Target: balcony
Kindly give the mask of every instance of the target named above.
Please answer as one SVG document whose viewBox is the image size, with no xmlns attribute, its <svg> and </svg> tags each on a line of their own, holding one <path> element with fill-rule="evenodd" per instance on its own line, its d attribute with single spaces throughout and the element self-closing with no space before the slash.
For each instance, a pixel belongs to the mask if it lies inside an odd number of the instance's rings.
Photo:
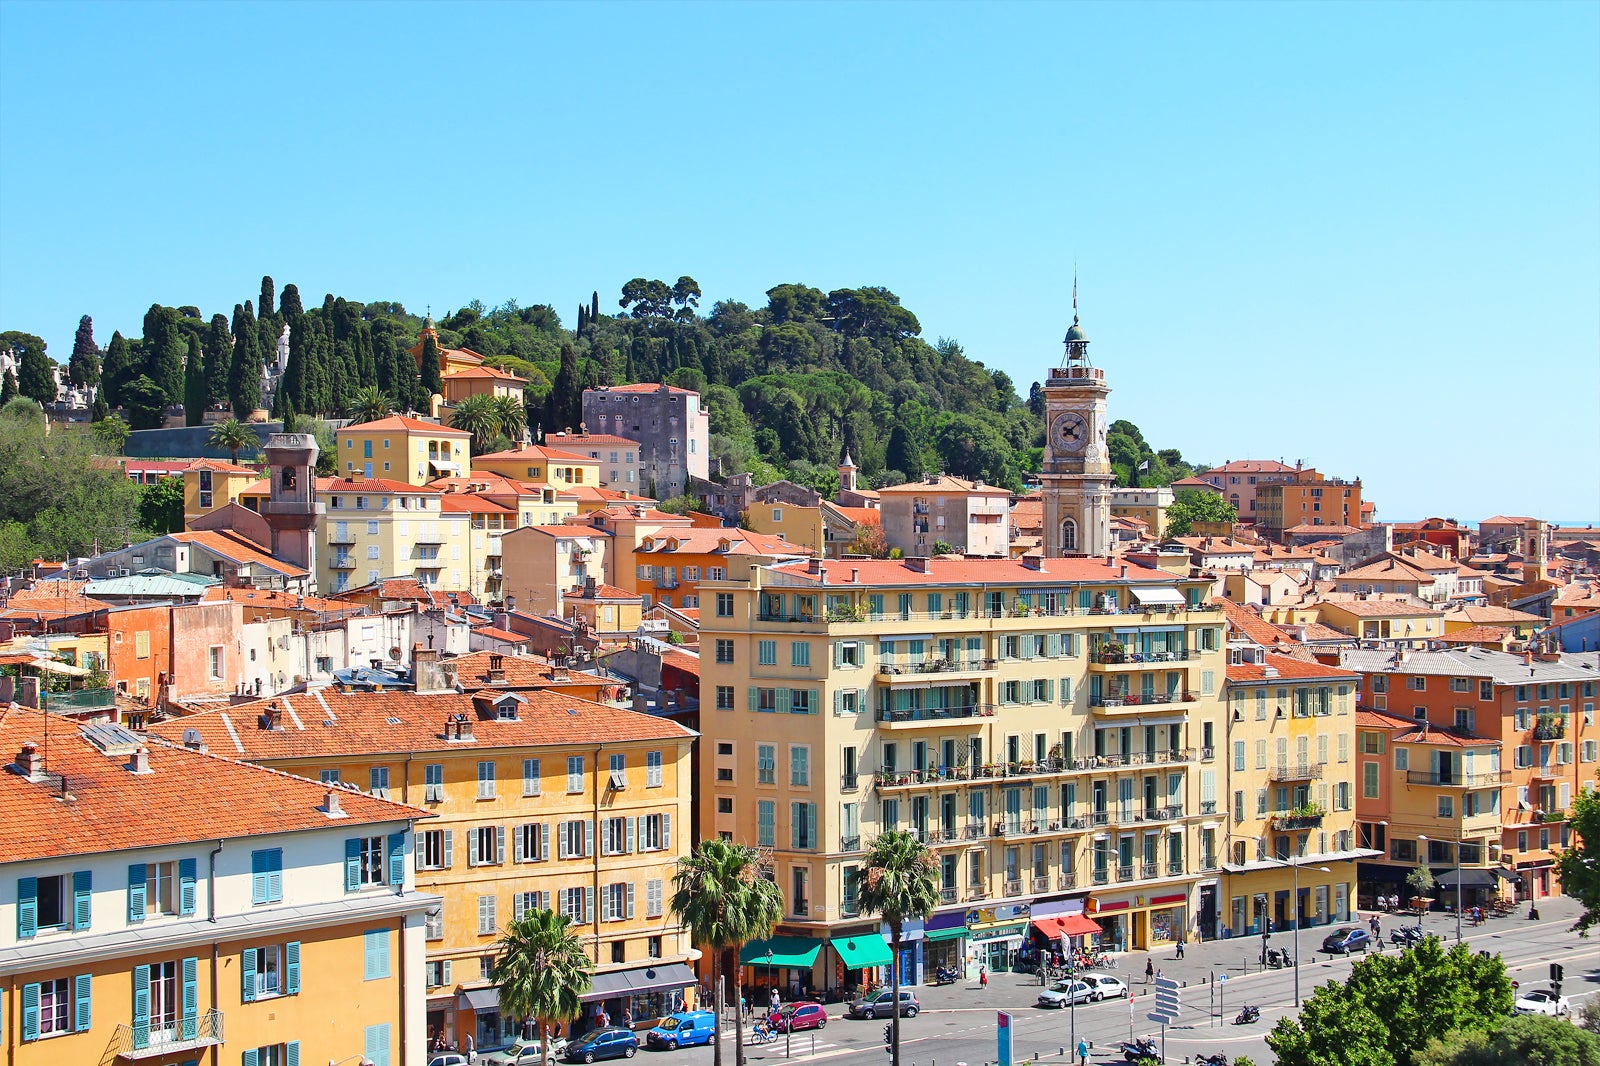
<svg viewBox="0 0 1600 1066">
<path fill-rule="evenodd" d="M 1497 785 L 1506 780 L 1507 774 L 1503 771 L 1497 771 L 1473 773 L 1437 773 L 1407 770 L 1407 784 L 1412 784 L 1443 787 L 1453 787 L 1470 789 Z"/>
<path fill-rule="evenodd" d="M 1320 814 L 1295 813 L 1292 812 L 1273 816 L 1270 820 L 1270 825 L 1274 830 L 1283 831 L 1294 831 L 1311 829 L 1320 827 L 1323 823 L 1324 815 Z"/>
<path fill-rule="evenodd" d="M 1016 880 L 1008 880 L 1004 882 L 1004 895 L 1007 897 L 1021 896 L 1023 889 L 1023 882 L 1020 879 Z"/>
<path fill-rule="evenodd" d="M 859 777 L 858 773 L 850 772 L 841 775 L 841 790 L 847 792 L 855 792 L 859 787 Z"/>
<path fill-rule="evenodd" d="M 1184 764 L 1192 762 L 1195 754 L 1193 749 L 1158 749 L 1147 751 L 1094 756 L 1081 761 L 1087 764 L 1084 769 L 1114 769 L 1128 767 L 1141 767 Z"/>
<path fill-rule="evenodd" d="M 860 907 L 858 899 L 851 897 L 845 897 L 841 899 L 839 911 L 840 911 L 840 917 L 852 918 L 860 915 Z"/>
<path fill-rule="evenodd" d="M 1072 873 L 1063 873 L 1058 875 L 1057 880 L 1057 887 L 1059 891 L 1075 890 L 1078 886 L 1078 880 L 1076 875 Z"/>
<path fill-rule="evenodd" d="M 952 904 L 958 902 L 959 898 L 959 890 L 954 886 L 945 886 L 941 888 L 940 897 L 943 904 Z"/>
<path fill-rule="evenodd" d="M 1281 762 L 1269 768 L 1269 779 L 1275 781 L 1321 780 L 1323 774 L 1324 764 L 1320 762 Z"/>
<path fill-rule="evenodd" d="M 1090 669 L 1100 672 L 1118 672 L 1143 670 L 1153 666 L 1162 667 L 1168 664 L 1181 663 L 1199 660 L 1199 652 L 1187 649 L 1179 649 L 1171 651 L 1145 654 L 1133 652 L 1102 652 L 1091 656 Z"/>
<path fill-rule="evenodd" d="M 943 708 L 892 709 L 880 708 L 877 713 L 877 723 L 890 728 L 918 727 L 943 724 L 953 721 L 976 719 L 995 716 L 993 704 L 971 704 L 962 706 Z"/>
<path fill-rule="evenodd" d="M 1136 871 L 1136 866 L 1118 866 L 1116 873 L 1116 879 L 1119 883 L 1137 880 Z"/>
<path fill-rule="evenodd" d="M 841 836 L 840 841 L 840 851 L 845 853 L 858 852 L 861 850 L 861 836 L 859 834 L 852 836 Z"/>
<path fill-rule="evenodd" d="M 1173 861 L 1169 860 L 1166 864 L 1166 872 L 1167 876 L 1181 876 L 1184 872 L 1182 861 Z"/>
<path fill-rule="evenodd" d="M 1163 706 L 1181 702 L 1197 702 L 1198 696 L 1189 690 L 1173 694 L 1157 693 L 1113 693 L 1091 698 L 1090 702 L 1091 706 L 1110 711 L 1127 711 L 1137 713 L 1145 713 L 1150 706 Z"/>
<path fill-rule="evenodd" d="M 193 1018 L 180 1019 L 172 1030 L 152 1031 L 148 1023 L 133 1025 L 118 1024 L 108 1050 L 116 1057 L 137 1061 L 146 1059 L 163 1058 L 182 1052 L 197 1050 L 223 1043 L 223 1013 L 216 1010 L 209 1010 Z"/>
<path fill-rule="evenodd" d="M 1092 884 L 1098 886 L 1106 885 L 1110 883 L 1110 871 L 1107 869 L 1097 869 L 1092 872 L 1091 881 Z"/>
<path fill-rule="evenodd" d="M 330 530 L 327 537 L 327 543 L 330 545 L 352 545 L 356 543 L 356 537 L 354 533 L 348 532 L 341 533 L 336 530 Z"/>
<path fill-rule="evenodd" d="M 929 675 L 971 673 L 979 673 L 994 669 L 997 660 L 990 658 L 971 658 L 967 659 L 928 659 L 916 662 L 905 660 L 880 660 L 877 670 L 878 681 L 893 684 L 898 682 L 913 681 Z"/>
<path fill-rule="evenodd" d="M 1038 893 L 1046 892 L 1050 890 L 1050 878 L 1046 875 L 1032 877 L 1030 883 L 1031 892 Z"/>
<path fill-rule="evenodd" d="M 41 709 L 59 713 L 77 713 L 106 710 L 115 707 L 115 692 L 108 688 L 89 688 L 59 692 L 41 692 L 39 697 Z"/>
<path fill-rule="evenodd" d="M 354 556 L 346 555 L 335 555 L 329 562 L 330 569 L 340 570 L 347 569 L 354 570 L 357 566 L 357 561 Z"/>
<path fill-rule="evenodd" d="M 1217 801 L 1213 800 L 1201 800 L 1200 811 L 1201 815 L 1216 815 L 1218 810 Z"/>
<path fill-rule="evenodd" d="M 1202 747 L 1200 750 L 1200 762 L 1207 763 L 1214 761 L 1215 755 L 1214 747 Z"/>
</svg>

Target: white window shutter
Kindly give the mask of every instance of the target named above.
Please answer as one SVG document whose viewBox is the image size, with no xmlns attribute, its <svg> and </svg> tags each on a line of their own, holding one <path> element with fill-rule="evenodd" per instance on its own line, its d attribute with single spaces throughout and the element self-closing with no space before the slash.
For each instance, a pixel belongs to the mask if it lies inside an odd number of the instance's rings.
<svg viewBox="0 0 1600 1066">
<path fill-rule="evenodd" d="M 504 864 L 505 857 L 506 829 L 504 825 L 495 825 L 496 843 L 496 864 Z"/>
<path fill-rule="evenodd" d="M 583 913 L 580 921 L 586 924 L 593 921 L 594 911 L 594 889 L 592 885 L 583 888 Z"/>
<path fill-rule="evenodd" d="M 671 830 L 672 815 L 668 813 L 661 814 L 662 824 L 660 847 L 665 850 L 673 850 L 673 842 Z"/>
<path fill-rule="evenodd" d="M 541 861 L 547 860 L 550 854 L 549 843 L 549 835 L 550 827 L 548 823 L 539 823 L 539 848 L 537 859 Z"/>
<path fill-rule="evenodd" d="M 442 867 L 446 869 L 451 868 L 453 860 L 453 830 L 444 830 L 442 848 L 443 853 L 442 860 Z"/>
<path fill-rule="evenodd" d="M 565 860 L 568 856 L 568 841 L 566 827 L 569 823 L 560 823 L 558 826 L 558 859 Z"/>
<path fill-rule="evenodd" d="M 592 856 L 594 853 L 594 838 L 595 826 L 593 820 L 585 820 L 583 824 L 585 831 L 583 853 L 583 857 Z"/>
<path fill-rule="evenodd" d="M 630 854 L 636 850 L 636 819 L 629 817 L 624 819 L 626 834 L 624 852 Z"/>
<path fill-rule="evenodd" d="M 626 909 L 625 918 L 632 919 L 635 914 L 635 887 L 634 883 L 630 882 L 626 886 Z"/>
</svg>

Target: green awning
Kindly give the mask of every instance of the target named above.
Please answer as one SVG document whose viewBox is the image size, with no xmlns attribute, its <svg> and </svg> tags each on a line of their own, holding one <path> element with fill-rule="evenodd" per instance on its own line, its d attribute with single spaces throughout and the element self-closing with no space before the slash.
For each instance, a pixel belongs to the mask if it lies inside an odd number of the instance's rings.
<svg viewBox="0 0 1600 1066">
<path fill-rule="evenodd" d="M 868 933 L 854 936 L 833 938 L 829 942 L 842 959 L 846 968 L 852 970 L 864 968 L 889 965 L 893 959 L 890 947 L 880 934 Z"/>
<path fill-rule="evenodd" d="M 969 936 L 969 929 L 964 925 L 950 927 L 929 931 L 925 931 L 923 939 L 927 942 L 935 942 L 955 939 Z"/>
<path fill-rule="evenodd" d="M 814 964 L 821 947 L 821 941 L 810 937 L 780 935 L 768 939 L 749 942 L 740 950 L 740 962 L 744 965 L 769 965 L 768 951 L 771 951 L 770 965 L 774 967 L 786 967 L 809 968 Z"/>
</svg>

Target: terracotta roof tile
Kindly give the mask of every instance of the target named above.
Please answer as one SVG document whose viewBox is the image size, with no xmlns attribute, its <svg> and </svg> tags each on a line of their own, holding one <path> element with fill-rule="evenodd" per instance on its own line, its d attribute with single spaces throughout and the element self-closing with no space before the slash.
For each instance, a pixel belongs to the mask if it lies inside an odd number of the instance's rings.
<svg viewBox="0 0 1600 1066">
<path fill-rule="evenodd" d="M 541 656 L 526 654 L 505 654 L 487 651 L 480 651 L 441 661 L 456 668 L 458 683 L 469 692 L 491 687 L 515 690 L 551 688 L 558 689 L 570 685 L 592 686 L 614 684 L 602 675 L 575 669 L 567 669 L 559 680 L 551 660 Z M 491 656 L 499 655 L 503 681 L 491 683 L 488 674 Z"/>
<path fill-rule="evenodd" d="M 1221 607 L 1230 625 L 1244 636 L 1266 648 L 1299 644 L 1288 632 L 1265 620 L 1248 607 L 1225 598 L 1214 598 L 1211 602 Z"/>
<path fill-rule="evenodd" d="M 359 605 L 311 596 L 299 596 L 287 592 L 275 590 L 213 586 L 205 590 L 201 597 L 204 602 L 229 601 L 242 603 L 248 607 L 267 608 L 282 610 L 347 614 L 358 613 L 365 609 Z"/>
<path fill-rule="evenodd" d="M 1512 632 L 1508 628 L 1497 626 L 1476 625 L 1449 633 L 1437 639 L 1444 643 L 1485 643 L 1504 644 L 1510 637 Z"/>
<path fill-rule="evenodd" d="M 577 434 L 562 432 L 544 434 L 547 445 L 564 448 L 574 445 L 589 445 L 638 447 L 638 441 L 621 436 L 609 434 Z"/>
<path fill-rule="evenodd" d="M 243 466 L 221 460 L 206 458 L 200 458 L 187 463 L 182 469 L 187 470 L 209 470 L 216 472 L 258 475 L 259 471 L 255 468 Z"/>
<path fill-rule="evenodd" d="M 472 634 L 504 643 L 519 644 L 527 644 L 532 638 L 528 636 L 490 625 L 483 625 L 472 628 Z"/>
<path fill-rule="evenodd" d="M 1392 599 L 1370 598 L 1365 600 L 1353 599 L 1325 599 L 1320 603 L 1323 607 L 1337 609 L 1358 617 L 1390 617 L 1439 616 L 1439 612 L 1430 607 L 1404 600 Z"/>
<path fill-rule="evenodd" d="M 1263 664 L 1245 663 L 1227 665 L 1227 677 L 1230 682 L 1239 683 L 1279 680 L 1331 680 L 1336 679 L 1359 680 L 1360 675 L 1355 671 L 1268 652 L 1262 657 L 1267 661 Z M 1276 673 L 1268 675 L 1268 667 L 1275 669 Z"/>
<path fill-rule="evenodd" d="M 402 494 L 431 495 L 440 494 L 441 490 L 431 485 L 419 486 L 405 482 L 373 477 L 363 477 L 359 479 L 348 477 L 329 478 L 326 484 L 318 483 L 318 492 L 358 493 L 371 492 Z"/>
<path fill-rule="evenodd" d="M 481 454 L 474 457 L 473 462 L 496 461 L 538 461 L 571 462 L 589 464 L 596 464 L 598 460 L 583 455 L 554 448 L 536 445 L 529 446 L 492 453 Z"/>
<path fill-rule="evenodd" d="M 307 571 L 274 558 L 265 547 L 232 530 L 197 530 L 168 535 L 174 540 L 185 543 L 198 544 L 228 559 L 238 562 L 264 566 L 289 576 L 305 576 Z"/>
<path fill-rule="evenodd" d="M 526 383 L 526 379 L 491 366 L 481 365 L 464 369 L 456 370 L 443 376 L 445 379 L 458 378 L 477 378 L 512 381 Z"/>
<path fill-rule="evenodd" d="M 15 706 L 0 709 L 0 749 L 13 758 L 25 742 L 36 742 L 41 749 L 49 728 L 49 773 L 64 776 L 71 801 L 59 801 L 60 780 L 34 783 L 14 772 L 0 771 L 0 844 L 8 861 L 48 858 L 373 823 L 434 817 L 429 812 L 348 790 L 338 792 L 345 817 L 334 822 L 318 809 L 328 793 L 327 786 L 282 772 L 247 765 L 226 756 L 234 747 L 210 741 L 210 755 L 181 747 L 183 722 L 170 723 L 172 744 L 158 739 L 148 742 L 150 774 L 133 774 L 127 767 L 129 755 L 106 755 L 70 720 Z"/>
<path fill-rule="evenodd" d="M 401 431 L 459 438 L 471 438 L 471 433 L 435 423 L 420 420 L 401 415 L 392 415 L 372 422 L 348 425 L 339 429 L 340 433 L 356 431 L 364 433 L 390 431 Z"/>
<path fill-rule="evenodd" d="M 886 486 L 878 490 L 880 497 L 933 493 L 948 494 L 999 495 L 1009 497 L 1009 491 L 1001 487 L 984 484 L 948 475 L 939 475 L 934 481 L 924 478 L 894 486 Z"/>
</svg>

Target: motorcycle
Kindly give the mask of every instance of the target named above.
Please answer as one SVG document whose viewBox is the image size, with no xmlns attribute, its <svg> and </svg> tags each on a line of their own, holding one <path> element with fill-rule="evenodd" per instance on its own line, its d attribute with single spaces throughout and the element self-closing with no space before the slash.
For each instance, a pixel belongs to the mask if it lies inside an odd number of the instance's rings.
<svg viewBox="0 0 1600 1066">
<path fill-rule="evenodd" d="M 1286 968 L 1294 965 L 1294 961 L 1289 949 L 1268 949 L 1267 956 L 1267 965 L 1272 968 Z"/>
<path fill-rule="evenodd" d="M 1226 1054 L 1218 1052 L 1210 1056 L 1197 1057 L 1195 1061 L 1197 1066 L 1229 1066 L 1229 1060 Z"/>
<path fill-rule="evenodd" d="M 1253 1023 L 1259 1020 L 1260 1012 L 1257 1007 L 1250 1005 L 1246 1005 L 1241 1009 L 1233 1024 L 1240 1025 Z"/>
<path fill-rule="evenodd" d="M 1143 1058 L 1159 1058 L 1158 1046 L 1154 1038 L 1147 1037 L 1122 1043 L 1121 1048 L 1127 1062 L 1136 1062 Z"/>
<path fill-rule="evenodd" d="M 960 978 L 958 971 L 954 968 L 941 966 L 936 969 L 934 982 L 935 986 L 956 983 Z"/>
<path fill-rule="evenodd" d="M 1403 926 L 1395 928 L 1390 935 L 1391 943 L 1397 946 L 1405 947 L 1420 944 L 1426 937 L 1421 925 L 1416 926 Z"/>
</svg>

